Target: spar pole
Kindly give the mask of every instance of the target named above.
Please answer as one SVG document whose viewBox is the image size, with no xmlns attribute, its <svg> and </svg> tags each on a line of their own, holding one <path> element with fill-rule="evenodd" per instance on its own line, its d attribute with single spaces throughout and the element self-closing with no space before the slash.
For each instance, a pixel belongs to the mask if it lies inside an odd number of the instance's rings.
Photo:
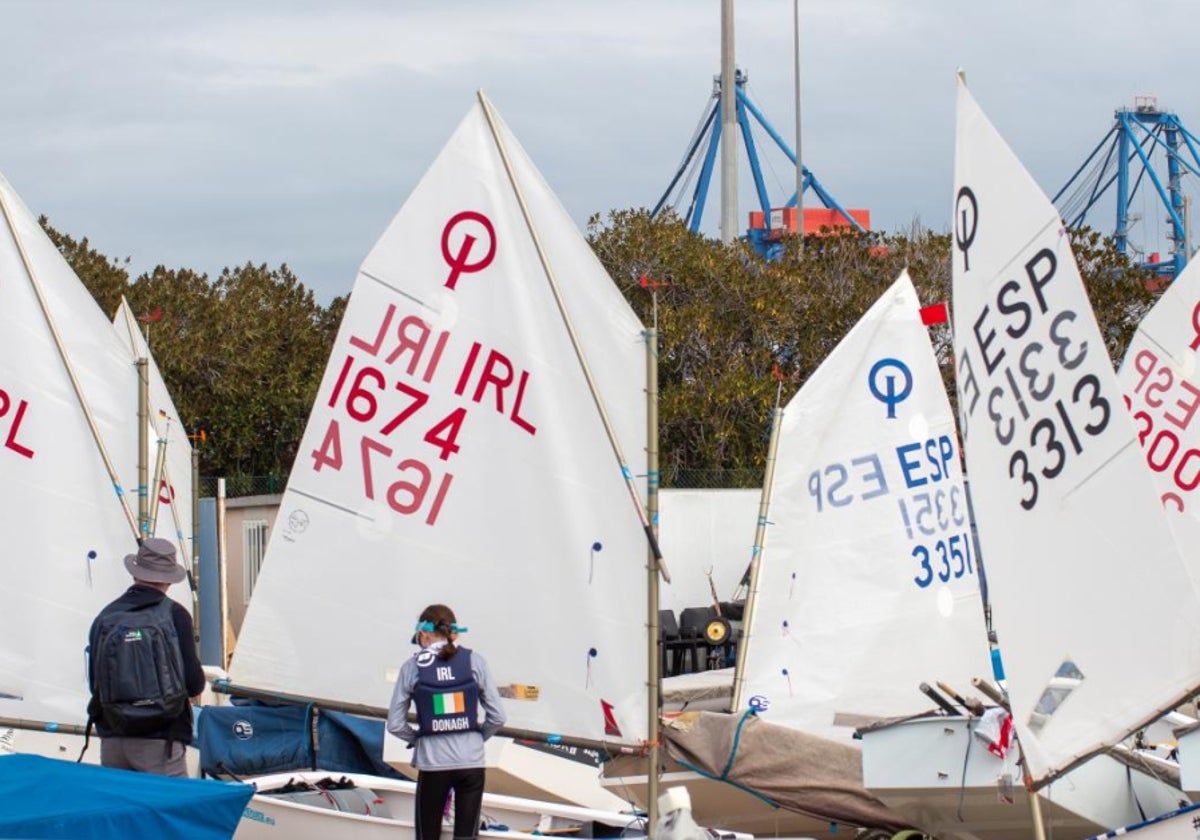
<svg viewBox="0 0 1200 840">
<path fill-rule="evenodd" d="M 769 441 L 754 542 L 750 564 L 750 572 L 746 602 L 743 615 L 743 634 L 737 645 L 733 689 L 730 705 L 730 712 L 740 709 L 745 679 L 744 674 L 746 654 L 753 625 L 753 615 L 758 588 L 758 581 L 771 497 L 775 464 L 783 415 L 781 404 L 782 381 L 777 384 L 776 402 L 772 418 L 772 427 Z"/>
</svg>

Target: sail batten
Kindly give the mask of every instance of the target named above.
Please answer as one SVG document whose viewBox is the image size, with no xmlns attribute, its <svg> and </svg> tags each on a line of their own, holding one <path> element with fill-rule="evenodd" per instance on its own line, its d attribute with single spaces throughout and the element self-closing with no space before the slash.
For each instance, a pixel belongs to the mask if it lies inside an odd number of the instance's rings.
<svg viewBox="0 0 1200 840">
<path fill-rule="evenodd" d="M 309 421 L 231 665 L 235 683 L 288 693 L 386 707 L 417 616 L 427 603 L 448 603 L 471 632 L 458 641 L 484 655 L 501 690 L 511 726 L 566 737 L 635 744 L 646 737 L 646 682 L 645 537 L 560 313 L 543 276 L 542 258 L 555 267 L 567 311 L 611 418 L 612 433 L 625 452 L 645 451 L 645 362 L 641 325 L 557 199 L 499 117 L 494 120 L 545 253 L 536 251 L 481 102 L 472 109 L 362 264 Z"/>
</svg>

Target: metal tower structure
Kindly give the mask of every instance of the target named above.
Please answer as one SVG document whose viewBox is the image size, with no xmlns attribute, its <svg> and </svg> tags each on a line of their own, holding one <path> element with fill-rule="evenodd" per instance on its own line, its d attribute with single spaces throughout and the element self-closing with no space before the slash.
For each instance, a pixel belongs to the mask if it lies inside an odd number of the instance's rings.
<svg viewBox="0 0 1200 840">
<path fill-rule="evenodd" d="M 690 230 L 697 232 L 700 227 L 721 139 L 722 127 L 721 98 L 721 76 L 715 76 L 712 95 L 676 173 L 652 211 L 652 216 L 657 216 L 667 205 L 678 209 L 694 181 L 683 217 Z M 769 218 L 772 209 L 750 120 L 755 120 L 794 166 L 796 159 L 795 153 L 745 91 L 747 75 L 738 69 L 735 74 L 736 106 L 736 122 L 740 128 L 759 206 L 765 217 Z M 856 230 L 865 232 L 861 224 L 831 196 L 807 167 L 803 167 L 803 189 L 813 191 L 826 208 L 836 211 Z M 794 191 L 783 206 L 795 208 L 797 195 Z M 755 245 L 763 252 L 762 244 L 756 240 Z"/>
<path fill-rule="evenodd" d="M 1080 167 L 1053 199 L 1069 227 L 1076 228 L 1084 224 L 1088 214 L 1111 187 L 1116 187 L 1116 221 L 1113 235 L 1119 252 L 1127 254 L 1131 251 L 1130 230 L 1137 217 L 1130 213 L 1131 202 L 1147 181 L 1166 211 L 1168 259 L 1142 259 L 1143 264 L 1160 275 L 1175 276 L 1183 269 L 1192 253 L 1188 221 L 1188 200 L 1184 193 L 1184 175 L 1200 175 L 1200 141 L 1186 129 L 1176 114 L 1159 110 L 1156 97 L 1138 96 L 1133 109 L 1123 108 L 1115 112 L 1113 126 Z"/>
</svg>

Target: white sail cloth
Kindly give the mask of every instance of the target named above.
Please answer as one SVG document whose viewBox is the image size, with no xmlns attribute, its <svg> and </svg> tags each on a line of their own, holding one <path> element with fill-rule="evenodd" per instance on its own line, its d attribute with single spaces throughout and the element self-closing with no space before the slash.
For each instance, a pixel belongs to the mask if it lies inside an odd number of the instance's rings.
<svg viewBox="0 0 1200 840">
<path fill-rule="evenodd" d="M 846 743 L 855 727 L 869 720 L 915 713 L 930 706 L 918 685 L 939 680 L 965 688 L 973 677 L 988 677 L 990 670 L 977 565 L 953 417 L 911 280 L 905 272 L 872 306 L 786 406 L 781 427 L 767 531 L 746 653 L 741 705 L 759 709 L 762 719 Z"/>
<path fill-rule="evenodd" d="M 1068 235 L 1055 210 L 960 82 L 958 100 L 954 217 L 953 300 L 957 386 L 967 468 L 1018 739 L 1033 781 L 1047 779 L 1126 735 L 1200 687 L 1200 601 L 1192 574 L 1174 544 L 1068 243 Z"/>
<path fill-rule="evenodd" d="M 1196 566 L 1193 574 L 1200 574 L 1200 557 L 1194 549 L 1200 544 L 1200 424 L 1200 367 L 1196 351 L 1200 346 L 1200 261 L 1193 260 L 1173 281 L 1142 320 L 1126 352 L 1118 376 L 1147 463 L 1155 477 L 1160 499 L 1184 557 Z"/>
<path fill-rule="evenodd" d="M 36 290 L 41 293 L 123 488 L 136 482 L 136 372 L 113 327 L 7 181 L 0 177 L 0 406 L 0 531 L 3 541 L 3 571 L 0 586 L 0 716 L 77 725 L 86 719 L 87 690 L 84 652 L 88 629 L 96 612 L 131 583 L 121 559 L 136 550 L 135 534 L 122 509 L 53 335 Z"/>
<path fill-rule="evenodd" d="M 470 632 L 459 641 L 483 651 L 505 699 L 509 725 L 549 733 L 628 742 L 643 740 L 648 723 L 646 696 L 646 539 L 502 159 L 480 98 L 365 260 L 360 271 L 307 427 L 231 666 L 235 683 L 329 700 L 385 706 L 419 612 L 429 603 L 447 603 Z M 646 430 L 644 341 L 640 324 L 569 217 L 510 132 L 497 117 L 497 128 L 617 436 L 629 458 L 644 458 Z"/>
</svg>

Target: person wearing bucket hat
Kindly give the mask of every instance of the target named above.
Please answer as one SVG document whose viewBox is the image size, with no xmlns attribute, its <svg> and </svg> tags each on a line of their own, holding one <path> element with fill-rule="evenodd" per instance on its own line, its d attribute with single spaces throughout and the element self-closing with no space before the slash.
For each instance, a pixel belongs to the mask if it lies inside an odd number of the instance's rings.
<svg viewBox="0 0 1200 840">
<path fill-rule="evenodd" d="M 192 705 L 204 689 L 205 678 L 196 647 L 192 620 L 187 610 L 166 594 L 171 585 L 185 580 L 187 572 L 176 559 L 175 547 L 169 540 L 153 537 L 142 540 L 136 553 L 124 556 L 124 564 L 134 583 L 124 593 L 101 610 L 90 628 L 88 647 L 88 678 L 91 695 L 88 706 L 89 730 L 93 725 L 101 741 L 101 765 L 175 776 L 186 776 L 185 748 L 192 740 Z"/>
<path fill-rule="evenodd" d="M 412 640 L 421 649 L 402 664 L 389 709 L 387 730 L 414 748 L 413 766 L 419 771 L 413 812 L 417 840 L 439 840 L 445 806 L 450 793 L 454 793 L 454 840 L 472 840 L 478 836 L 485 779 L 485 741 L 499 730 L 506 719 L 499 693 L 484 659 L 476 652 L 456 644 L 459 635 L 468 629 L 458 625 L 452 609 L 442 604 L 432 604 L 420 614 Z M 417 728 L 408 722 L 409 705 L 416 707 Z"/>
</svg>

